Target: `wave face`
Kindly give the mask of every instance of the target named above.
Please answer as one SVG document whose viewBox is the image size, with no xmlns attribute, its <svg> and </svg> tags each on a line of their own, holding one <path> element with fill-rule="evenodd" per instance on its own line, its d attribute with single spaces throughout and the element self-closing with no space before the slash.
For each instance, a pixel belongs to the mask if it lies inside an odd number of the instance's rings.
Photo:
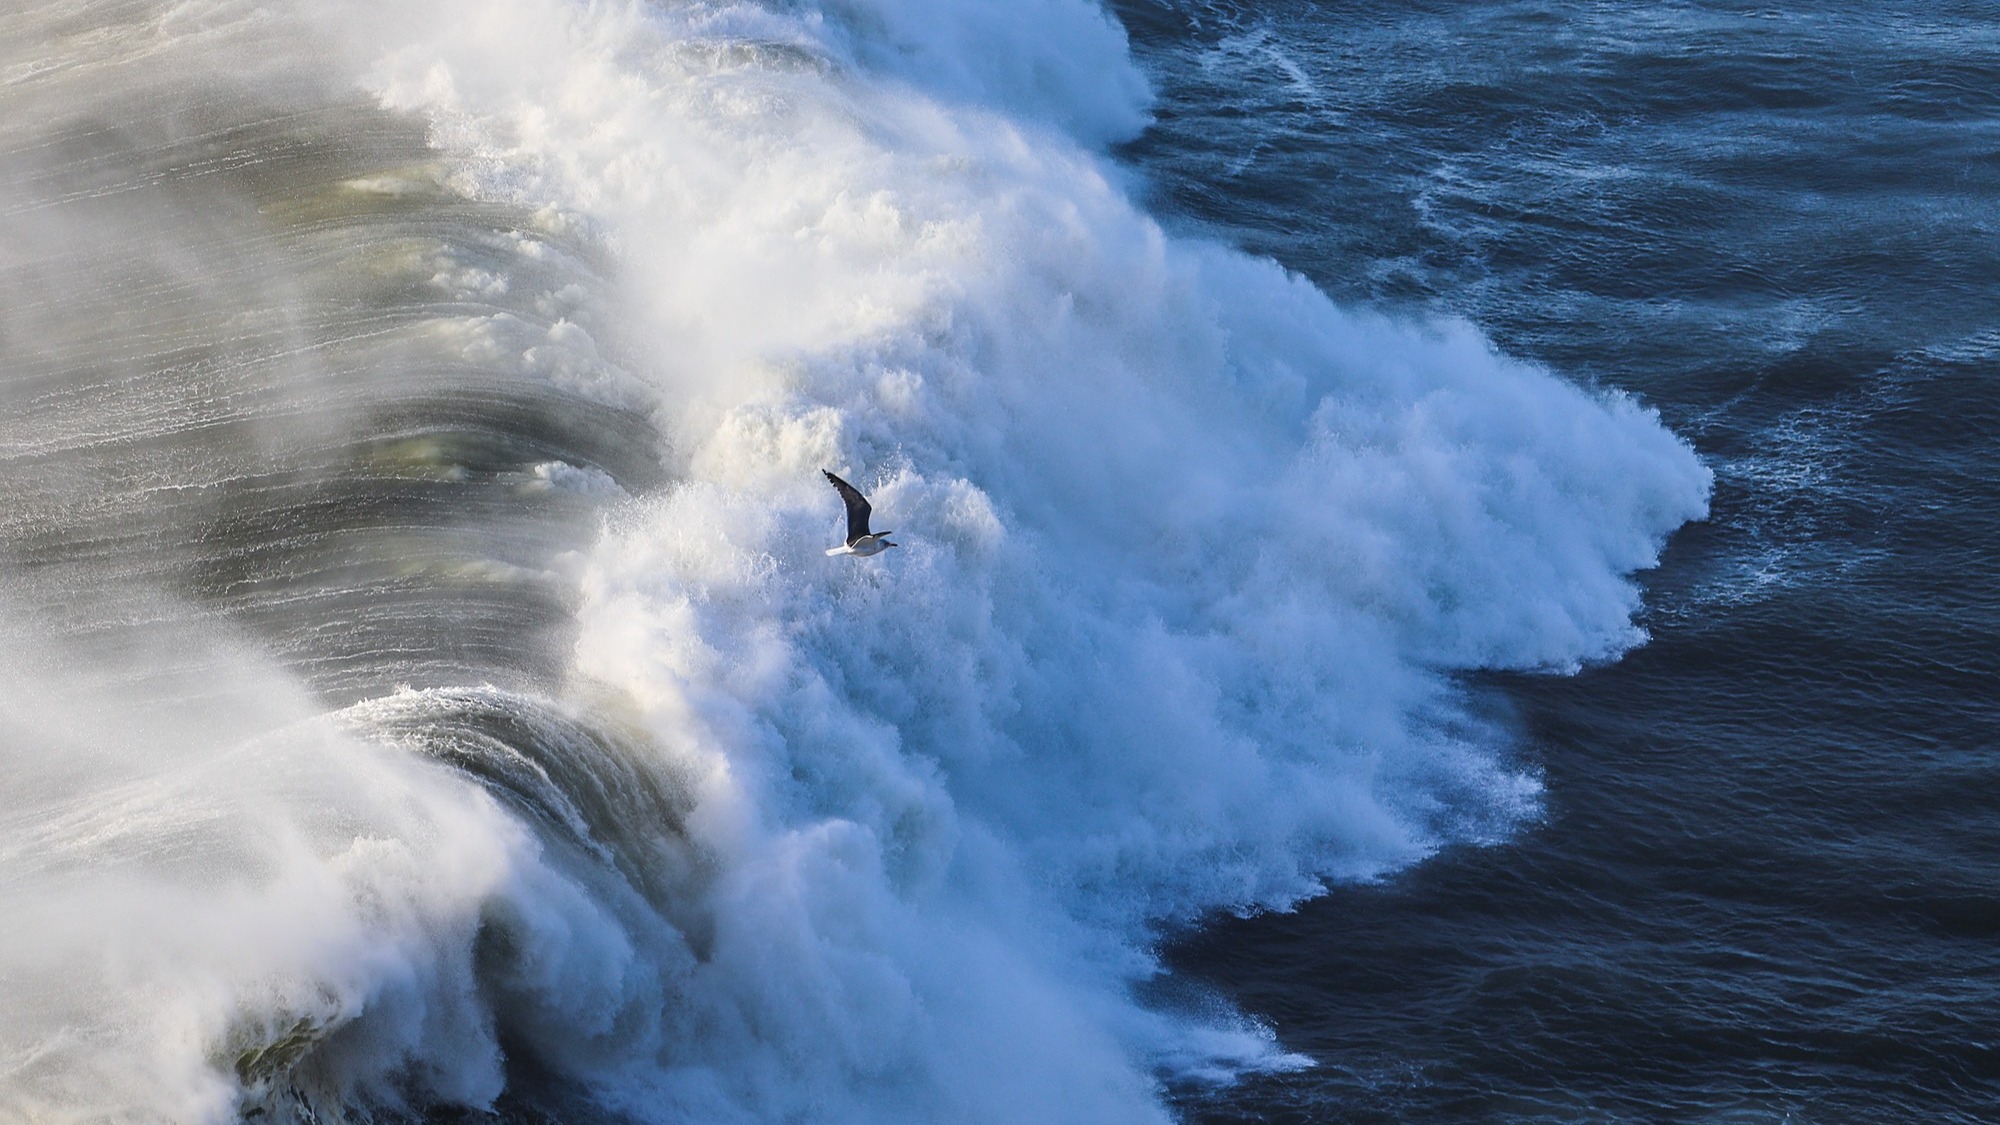
<svg viewBox="0 0 2000 1125">
<path fill-rule="evenodd" d="M 1639 643 L 1632 574 L 1705 505 L 1709 474 L 1646 408 L 1502 356 L 1463 323 L 1406 324 L 1343 308 L 1267 260 L 1161 232 L 1102 150 L 1145 126 L 1147 91 L 1115 22 L 1089 3 L 630 4 L 530 0 L 326 6 L 107 2 L 22 5 L 0 19 L 0 444 L 12 496 L 1 526 L 0 863 L 13 922 L 0 942 L 0 1107 L 40 1121 L 398 1118 L 455 1106 L 629 1121 L 1159 1121 L 1162 1082 L 1288 1064 L 1265 1030 L 1155 983 L 1154 936 L 1209 911 L 1283 908 L 1336 879 L 1372 878 L 1453 842 L 1497 839 L 1538 809 L 1538 785 L 1450 678 L 1474 668 L 1572 669 Z M 870 562 L 823 557 L 841 523 L 821 466 L 861 484 L 904 547 Z"/>
</svg>

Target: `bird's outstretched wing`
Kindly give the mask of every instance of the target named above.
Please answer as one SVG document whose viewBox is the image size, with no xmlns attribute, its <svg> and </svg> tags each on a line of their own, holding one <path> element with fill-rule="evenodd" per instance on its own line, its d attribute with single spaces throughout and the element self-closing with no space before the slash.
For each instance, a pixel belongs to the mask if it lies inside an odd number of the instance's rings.
<svg viewBox="0 0 2000 1125">
<path fill-rule="evenodd" d="M 872 509 L 867 499 L 850 484 L 830 471 L 822 470 L 823 474 L 840 495 L 845 505 L 847 521 L 847 543 L 851 545 L 869 533 L 869 518 Z"/>
</svg>

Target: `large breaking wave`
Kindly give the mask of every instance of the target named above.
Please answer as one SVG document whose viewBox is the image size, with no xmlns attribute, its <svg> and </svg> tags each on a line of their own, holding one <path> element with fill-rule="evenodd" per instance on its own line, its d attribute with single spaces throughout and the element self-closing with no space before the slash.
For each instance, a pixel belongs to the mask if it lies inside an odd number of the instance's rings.
<svg viewBox="0 0 2000 1125">
<path fill-rule="evenodd" d="M 1537 809 L 1538 785 L 1450 685 L 1455 669 L 1575 667 L 1638 643 L 1632 575 L 1705 503 L 1708 473 L 1645 408 L 1501 356 L 1464 324 L 1407 325 L 1339 307 L 1272 263 L 1162 232 L 1102 148 L 1144 126 L 1146 90 L 1114 21 L 1086 2 L 650 4 L 515 0 L 315 9 L 193 2 L 38 6 L 0 18 L 0 394 L 13 510 L 3 517 L 0 853 L 11 924 L 0 938 L 0 1106 L 42 1120 L 300 1118 L 553 1103 L 644 1121 L 1161 1121 L 1161 1077 L 1286 1064 L 1266 1032 L 1211 1006 L 1142 999 L 1159 929 L 1219 908 L 1269 908 L 1408 864 L 1447 842 L 1497 838 Z M 840 523 L 821 466 L 861 483 L 905 548 L 869 562 L 824 557 Z"/>
</svg>

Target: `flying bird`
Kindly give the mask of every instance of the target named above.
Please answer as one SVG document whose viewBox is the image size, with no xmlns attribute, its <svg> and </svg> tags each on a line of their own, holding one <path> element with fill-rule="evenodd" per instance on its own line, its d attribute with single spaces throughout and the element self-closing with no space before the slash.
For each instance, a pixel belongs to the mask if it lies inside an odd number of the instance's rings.
<svg viewBox="0 0 2000 1125">
<path fill-rule="evenodd" d="M 828 556 L 848 555 L 866 557 L 898 545 L 887 540 L 890 531 L 871 533 L 868 526 L 871 506 L 866 498 L 850 484 L 830 471 L 822 470 L 823 474 L 839 494 L 845 504 L 847 524 L 847 536 L 843 545 L 825 550 Z"/>
</svg>

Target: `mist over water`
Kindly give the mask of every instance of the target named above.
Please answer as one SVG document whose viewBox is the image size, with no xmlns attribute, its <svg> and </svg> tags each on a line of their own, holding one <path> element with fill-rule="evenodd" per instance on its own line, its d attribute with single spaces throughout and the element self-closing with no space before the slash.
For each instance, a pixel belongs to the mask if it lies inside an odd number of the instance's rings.
<svg viewBox="0 0 2000 1125">
<path fill-rule="evenodd" d="M 509 0 L 435 5 L 29 4 L 0 17 L 0 445 L 12 501 L 0 515 L 0 872 L 11 922 L 0 946 L 0 1110 L 39 1121 L 396 1118 L 456 1107 L 636 1121 L 1164 1121 L 1163 1083 L 1293 1064 L 1253 1020 L 1152 987 L 1160 929 L 1214 910 L 1273 907 L 1416 862 L 1447 843 L 1498 841 L 1539 812 L 1540 782 L 1449 677 L 1469 668 L 1569 671 L 1640 643 L 1632 578 L 1707 501 L 1708 471 L 1646 408 L 1505 356 L 1463 322 L 1394 320 L 1343 307 L 1267 259 L 1161 231 L 1104 149 L 1144 127 L 1149 97 L 1117 24 L 1091 4 L 657 5 Z M 860 484 L 904 547 L 868 563 L 824 557 L 840 521 L 822 466 Z"/>
</svg>

